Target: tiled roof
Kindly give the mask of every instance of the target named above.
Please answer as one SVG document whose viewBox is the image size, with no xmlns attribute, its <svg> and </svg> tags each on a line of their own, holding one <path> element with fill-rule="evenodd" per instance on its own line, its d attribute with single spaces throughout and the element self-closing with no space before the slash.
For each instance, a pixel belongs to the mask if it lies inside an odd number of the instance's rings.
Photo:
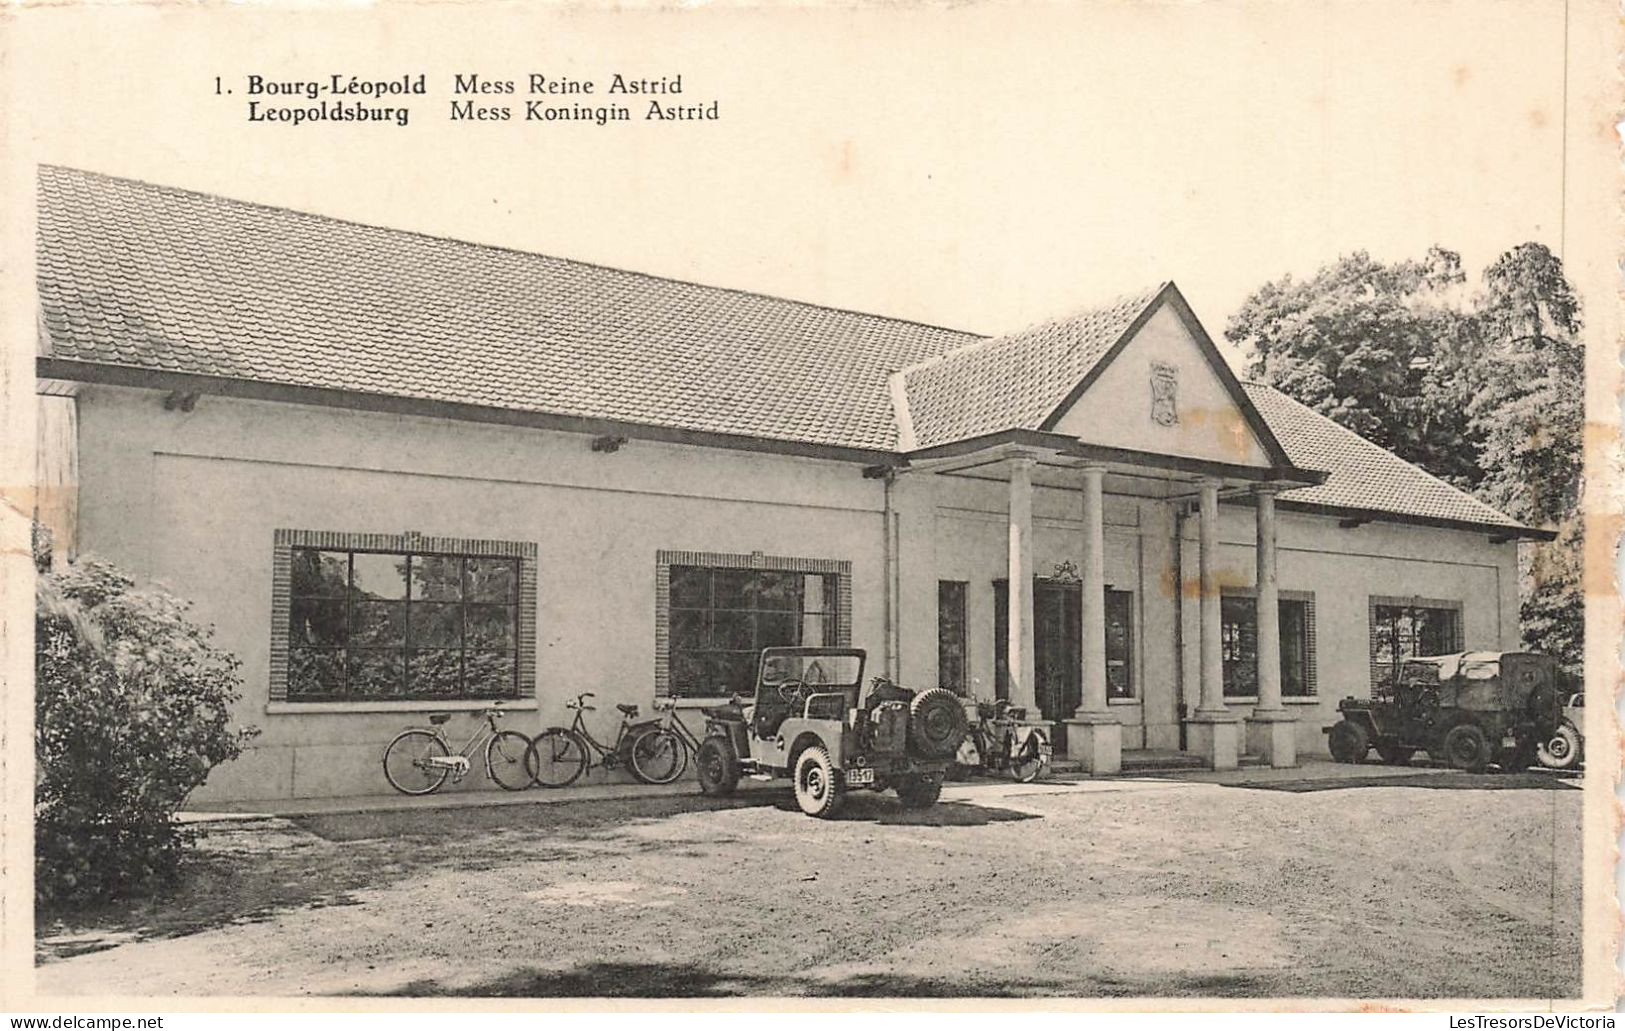
<svg viewBox="0 0 1625 1031">
<path fill-rule="evenodd" d="M 978 339 L 975 335 L 899 320 L 648 276 L 561 259 L 357 224 L 63 168 L 42 166 L 39 176 L 38 286 L 54 357 L 138 367 L 858 448 L 891 450 L 897 441 L 887 379 L 891 371 Z"/>
<path fill-rule="evenodd" d="M 1297 467 L 1329 471 L 1323 484 L 1282 492 L 1281 499 L 1310 504 L 1396 513 L 1425 518 L 1515 527 L 1516 521 L 1269 386 L 1245 382 L 1242 387 Z"/>
<path fill-rule="evenodd" d="M 916 445 L 923 448 L 1012 428 L 1037 429 L 1167 284 L 1161 284 L 1148 291 L 1119 298 L 1107 305 L 1064 318 L 1047 321 L 1012 334 L 980 340 L 906 370 L 901 373 Z"/>
<path fill-rule="evenodd" d="M 363 225 L 47 165 L 39 173 L 38 290 L 51 358 L 427 400 L 880 451 L 900 448 L 888 378 L 902 369 L 918 446 L 1041 423 L 1162 288 L 1118 300 L 1103 308 L 996 338 L 498 248 Z M 1515 522 L 1270 388 L 1247 383 L 1245 391 L 1296 467 L 1330 471 L 1325 484 L 1289 491 L 1282 498 L 1329 506 L 1510 527 Z"/>
</svg>

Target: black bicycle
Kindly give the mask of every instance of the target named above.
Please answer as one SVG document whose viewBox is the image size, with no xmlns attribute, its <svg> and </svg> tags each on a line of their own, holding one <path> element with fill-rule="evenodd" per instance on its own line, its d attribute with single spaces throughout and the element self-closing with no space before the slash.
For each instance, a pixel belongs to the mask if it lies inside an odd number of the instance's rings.
<svg viewBox="0 0 1625 1031">
<path fill-rule="evenodd" d="M 638 722 L 639 706 L 617 703 L 622 719 L 614 742 L 607 745 L 597 740 L 586 726 L 583 714 L 596 709 L 586 701 L 596 695 L 586 691 L 565 706 L 575 712 L 571 726 L 547 728 L 531 742 L 526 762 L 535 782 L 544 787 L 564 787 L 573 783 L 593 765 L 609 770 L 625 767 L 639 780 L 652 784 L 668 784 L 678 779 L 687 767 L 687 747 L 674 732 L 651 721 Z"/>
</svg>

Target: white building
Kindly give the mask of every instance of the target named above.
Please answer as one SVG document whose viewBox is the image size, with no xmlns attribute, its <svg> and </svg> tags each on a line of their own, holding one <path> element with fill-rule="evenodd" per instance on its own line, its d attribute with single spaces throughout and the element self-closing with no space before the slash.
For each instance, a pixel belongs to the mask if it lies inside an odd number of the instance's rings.
<svg viewBox="0 0 1625 1031">
<path fill-rule="evenodd" d="M 563 700 L 591 689 L 610 734 L 614 702 L 707 701 L 744 686 L 755 650 L 767 644 L 852 643 L 903 684 L 1009 696 L 1037 709 L 1090 771 L 1116 771 L 1123 751 L 1185 749 L 1222 768 L 1248 753 L 1282 766 L 1322 744 L 1340 697 L 1366 695 L 1399 653 L 1517 647 L 1516 539 L 1541 536 L 1267 387 L 1237 381 L 1173 284 L 994 339 L 915 323 L 351 223 L 54 167 L 39 177 L 40 382 L 79 472 L 72 550 L 97 554 L 186 596 L 244 666 L 239 719 L 263 730 L 244 757 L 216 772 L 197 797 L 241 799 L 381 793 L 381 747 L 428 711 L 473 710 L 504 697 L 526 730 L 564 721 Z"/>
</svg>

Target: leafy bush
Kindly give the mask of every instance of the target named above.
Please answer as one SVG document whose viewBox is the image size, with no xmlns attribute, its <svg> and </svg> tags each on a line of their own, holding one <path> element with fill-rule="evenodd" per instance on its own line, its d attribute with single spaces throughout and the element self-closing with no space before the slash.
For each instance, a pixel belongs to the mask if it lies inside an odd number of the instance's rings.
<svg viewBox="0 0 1625 1031">
<path fill-rule="evenodd" d="M 229 726 L 229 707 L 239 694 L 238 659 L 211 646 L 211 631 L 185 618 L 189 604 L 156 587 L 140 587 L 108 563 L 86 558 L 70 567 L 38 577 L 36 595 L 36 900 L 42 903 L 77 904 L 153 890 L 175 877 L 184 841 L 173 815 L 215 766 L 239 756 L 244 741 L 258 731 Z"/>
</svg>

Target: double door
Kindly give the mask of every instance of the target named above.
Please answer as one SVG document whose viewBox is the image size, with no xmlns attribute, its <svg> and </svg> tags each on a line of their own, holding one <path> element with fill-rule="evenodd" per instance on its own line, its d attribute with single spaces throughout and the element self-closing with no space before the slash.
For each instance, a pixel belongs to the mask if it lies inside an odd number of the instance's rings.
<svg viewBox="0 0 1625 1031">
<path fill-rule="evenodd" d="M 1081 704 L 1081 586 L 1077 582 L 1034 579 L 1034 623 L 1035 695 L 1040 717 L 1056 724 L 1072 715 Z M 1107 589 L 1106 598 L 1107 696 L 1124 698 L 1133 696 L 1132 655 L 1132 593 Z M 996 690 L 999 697 L 1008 697 L 1008 581 L 995 581 L 995 624 Z"/>
</svg>

